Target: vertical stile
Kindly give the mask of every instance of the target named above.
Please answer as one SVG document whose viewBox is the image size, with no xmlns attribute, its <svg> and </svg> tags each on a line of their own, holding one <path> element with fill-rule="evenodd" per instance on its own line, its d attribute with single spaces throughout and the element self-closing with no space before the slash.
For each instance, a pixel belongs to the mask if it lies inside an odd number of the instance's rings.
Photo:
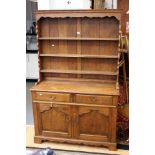
<svg viewBox="0 0 155 155">
<path fill-rule="evenodd" d="M 79 18 L 77 18 L 77 38 L 81 38 L 81 19 Z M 79 40 L 77 40 L 77 54 L 81 54 L 81 41 Z M 81 57 L 77 58 L 77 70 L 81 70 L 81 58 L 79 58 Z M 82 76 L 79 74 L 76 76 L 79 78 Z"/>
<path fill-rule="evenodd" d="M 50 38 L 51 32 L 51 23 L 54 21 L 52 19 L 54 18 L 49 18 L 48 23 L 48 35 Z M 50 68 L 52 68 L 52 64 L 53 58 L 51 57 L 49 57 L 49 64 Z M 52 45 L 50 39 L 48 43 L 49 43 L 48 50 L 50 54 L 51 52 L 51 47 Z"/>
<path fill-rule="evenodd" d="M 38 65 L 39 71 L 39 75 L 38 84 L 42 79 L 41 70 L 41 66 L 40 53 L 39 39 L 39 33 L 40 35 L 39 30 L 39 21 L 40 20 L 36 19 L 36 30 L 37 40 L 38 54 Z"/>
<path fill-rule="evenodd" d="M 117 68 L 117 78 L 116 85 L 116 89 L 119 89 L 119 63 L 120 55 L 119 51 L 120 47 L 121 37 L 122 33 L 121 35 L 122 31 L 121 33 L 121 24 L 119 20 L 119 37 L 118 50 L 118 55 Z"/>
<path fill-rule="evenodd" d="M 72 138 L 74 135 L 74 124 L 72 118 L 71 120 L 71 126 L 70 130 L 71 136 Z M 74 107 L 72 104 L 70 107 L 71 108 L 70 111 L 70 116 L 73 117 L 72 115 Z M 70 97 L 70 102 L 74 102 L 74 94 L 71 94 Z"/>
</svg>

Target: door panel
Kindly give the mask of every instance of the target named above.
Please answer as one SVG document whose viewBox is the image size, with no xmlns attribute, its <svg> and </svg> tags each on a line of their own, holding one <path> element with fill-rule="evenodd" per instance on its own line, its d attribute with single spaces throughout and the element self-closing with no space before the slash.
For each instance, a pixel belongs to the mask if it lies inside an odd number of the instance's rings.
<svg viewBox="0 0 155 155">
<path fill-rule="evenodd" d="M 77 117 L 78 121 L 75 121 L 77 126 L 77 138 L 85 140 L 106 141 L 110 140 L 109 139 L 110 121 L 110 109 L 108 108 L 94 107 L 88 106 L 90 107 L 81 107 L 79 106 L 77 110 L 78 112 L 78 113 Z"/>
<path fill-rule="evenodd" d="M 42 125 L 42 135 L 47 136 L 65 137 L 70 137 L 71 133 L 71 125 L 70 120 L 71 122 L 70 113 L 70 106 L 66 105 L 50 104 L 46 104 L 42 103 L 40 104 L 39 105 L 40 122 Z"/>
</svg>

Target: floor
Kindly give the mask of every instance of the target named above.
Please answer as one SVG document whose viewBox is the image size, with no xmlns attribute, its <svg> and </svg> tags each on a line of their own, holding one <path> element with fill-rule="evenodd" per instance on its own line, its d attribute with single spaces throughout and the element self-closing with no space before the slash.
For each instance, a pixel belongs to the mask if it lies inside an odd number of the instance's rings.
<svg viewBox="0 0 155 155">
<path fill-rule="evenodd" d="M 26 136 L 26 147 L 31 148 L 45 148 L 50 147 L 54 149 L 69 150 L 75 150 L 87 152 L 96 153 L 106 153 L 115 154 L 124 155 L 128 155 L 128 150 L 127 150 L 109 151 L 108 149 L 101 147 L 93 147 L 78 145 L 63 144 L 57 143 L 52 143 L 46 142 L 42 144 L 35 144 L 33 140 L 34 134 L 34 128 L 33 124 L 34 124 L 33 120 L 32 105 L 31 95 L 30 88 L 36 83 L 34 82 L 27 82 L 26 85 L 26 118 L 26 131 L 27 129 Z"/>
<path fill-rule="evenodd" d="M 103 154 L 94 153 L 90 153 L 75 151 L 71 151 L 57 150 L 53 150 L 52 148 L 53 154 L 51 155 L 110 155 L 108 154 L 107 154 L 103 153 L 105 154 L 101 153 Z M 34 155 L 34 152 L 36 155 L 36 152 L 40 155 L 40 154 L 44 154 L 46 151 L 50 149 L 51 148 L 42 149 L 28 148 L 26 150 L 26 155 Z M 117 154 L 110 154 L 113 155 L 119 155 Z M 42 153 L 39 152 L 39 154 L 38 151 L 41 151 Z"/>
<path fill-rule="evenodd" d="M 34 82 L 26 82 L 26 125 L 33 125 L 34 124 L 33 120 L 32 105 L 31 95 L 30 88 L 36 83 Z"/>
</svg>

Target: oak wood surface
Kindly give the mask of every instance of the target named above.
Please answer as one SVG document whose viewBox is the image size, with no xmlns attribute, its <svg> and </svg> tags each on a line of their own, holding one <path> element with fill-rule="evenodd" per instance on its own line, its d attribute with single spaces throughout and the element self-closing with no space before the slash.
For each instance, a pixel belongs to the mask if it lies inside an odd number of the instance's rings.
<svg viewBox="0 0 155 155">
<path fill-rule="evenodd" d="M 116 38 L 107 37 L 101 38 L 96 38 L 98 37 L 95 38 L 91 37 L 93 38 L 85 37 L 81 38 L 67 37 L 39 37 L 39 40 L 108 40 L 117 41 L 120 39 L 118 38 L 114 37 Z"/>
<path fill-rule="evenodd" d="M 79 106 L 87 107 L 90 106 L 90 104 L 88 103 L 86 103 L 82 102 L 84 103 L 70 102 L 64 102 L 50 101 L 39 101 L 34 99 L 33 102 L 34 103 L 39 103 L 50 104 L 50 106 L 52 106 L 56 104 L 63 105 L 70 105 L 74 107 Z M 109 105 L 107 104 L 108 105 L 104 104 L 104 102 L 101 103 L 103 104 L 94 103 L 96 104 L 92 104 L 91 103 L 91 107 L 98 107 L 102 108 L 100 107 L 107 108 L 117 108 L 117 105 L 110 105 L 110 102 Z M 74 96 L 73 93 L 72 95 Z"/>
<path fill-rule="evenodd" d="M 115 17 L 119 20 L 121 19 L 121 15 L 122 9 L 107 9 L 105 10 L 40 10 L 36 11 L 36 19 L 37 21 L 41 19 L 42 18 L 60 18 L 73 17 L 71 18 L 76 17 L 76 18 L 79 17 L 87 17 L 91 18 L 96 17 L 110 17 L 114 16 Z"/>
<path fill-rule="evenodd" d="M 46 100 L 49 101 L 58 101 L 61 102 L 59 101 L 64 102 L 69 102 L 70 100 L 70 94 L 66 94 L 54 93 L 53 93 L 38 92 L 34 93 L 34 96 L 35 100 L 46 101 Z"/>
<path fill-rule="evenodd" d="M 99 75 L 97 74 L 102 75 L 102 74 L 105 75 L 117 75 L 117 73 L 116 72 L 104 71 L 84 71 L 80 70 L 82 71 L 74 70 L 60 70 L 48 69 L 44 69 L 40 71 L 42 72 L 46 72 L 49 73 L 47 72 L 52 73 L 62 73 L 77 74 L 90 74 Z"/>
<path fill-rule="evenodd" d="M 93 95 L 82 95 L 84 94 L 80 95 L 78 95 L 80 94 L 76 95 L 76 102 L 79 103 L 86 102 L 84 103 L 93 104 L 102 104 L 106 105 L 112 103 L 112 96 L 107 96 Z"/>
<path fill-rule="evenodd" d="M 92 94 L 97 94 L 118 95 L 120 91 L 115 88 L 115 83 L 94 82 L 88 81 L 89 82 L 83 81 L 72 81 L 68 80 L 64 81 L 59 80 L 55 81 L 54 80 L 50 81 L 43 81 L 41 82 L 37 85 L 32 87 L 31 91 L 39 91 L 60 92 L 58 93 L 64 92 L 75 93 Z"/>
<path fill-rule="evenodd" d="M 47 56 L 51 57 L 49 56 L 54 57 L 70 57 L 73 58 L 71 57 L 76 58 L 118 58 L 118 56 L 116 55 L 95 55 L 89 54 L 91 55 L 86 54 L 88 55 L 84 54 L 40 54 L 40 56 L 44 56 L 49 57 Z"/>
</svg>

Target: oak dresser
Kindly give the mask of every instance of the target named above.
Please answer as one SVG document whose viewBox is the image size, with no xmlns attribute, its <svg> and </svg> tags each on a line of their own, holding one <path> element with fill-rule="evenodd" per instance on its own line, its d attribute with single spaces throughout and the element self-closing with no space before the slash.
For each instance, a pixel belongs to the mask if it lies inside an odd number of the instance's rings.
<svg viewBox="0 0 155 155">
<path fill-rule="evenodd" d="M 34 139 L 35 143 L 41 143 L 45 141 L 61 142 L 79 144 L 98 146 L 105 146 L 112 150 L 116 150 L 116 128 L 117 106 L 117 101 L 119 93 L 119 83 L 118 79 L 119 71 L 118 67 L 120 54 L 119 55 L 120 37 L 119 39 L 120 28 L 121 10 L 100 10 L 96 11 L 88 10 L 79 10 L 47 11 L 36 11 L 36 22 L 38 45 L 39 79 L 35 86 L 31 88 L 32 95 L 33 111 L 34 117 L 35 135 Z"/>
</svg>

